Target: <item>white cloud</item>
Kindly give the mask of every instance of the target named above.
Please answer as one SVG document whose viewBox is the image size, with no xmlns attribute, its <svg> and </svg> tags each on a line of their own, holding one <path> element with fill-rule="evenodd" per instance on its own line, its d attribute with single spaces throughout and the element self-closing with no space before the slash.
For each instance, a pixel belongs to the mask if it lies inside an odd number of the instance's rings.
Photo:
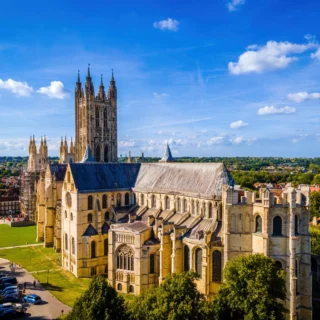
<svg viewBox="0 0 320 320">
<path fill-rule="evenodd" d="M 298 103 L 302 102 L 306 100 L 316 100 L 320 99 L 320 93 L 316 93 L 300 92 L 296 92 L 298 93 L 294 93 L 288 94 L 288 99 L 292 100 Z"/>
<path fill-rule="evenodd" d="M 65 99 L 69 94 L 64 88 L 64 84 L 60 81 L 52 81 L 48 87 L 42 87 L 37 90 L 38 93 L 46 95 L 50 98 L 63 99 Z"/>
<path fill-rule="evenodd" d="M 240 55 L 237 62 L 229 62 L 228 66 L 229 72 L 236 75 L 254 72 L 259 73 L 270 70 L 278 69 L 282 69 L 286 68 L 289 64 L 299 59 L 294 56 L 289 56 L 289 55 L 302 53 L 310 49 L 320 47 L 316 42 L 309 42 L 306 44 L 299 44 L 291 43 L 287 41 L 284 42 L 268 41 L 264 46 L 252 45 L 247 48 L 247 51 Z"/>
<path fill-rule="evenodd" d="M 131 147 L 136 147 L 137 145 L 135 140 L 131 139 L 129 140 L 120 140 L 118 141 L 119 147 L 119 148 L 124 149 Z"/>
<path fill-rule="evenodd" d="M 311 58 L 315 59 L 320 60 L 320 47 L 316 52 L 311 54 Z"/>
<path fill-rule="evenodd" d="M 4 81 L 0 79 L 0 89 L 2 89 L 10 91 L 18 96 L 30 96 L 34 89 L 25 82 L 20 82 L 10 79 Z"/>
<path fill-rule="evenodd" d="M 230 128 L 235 129 L 237 129 L 243 127 L 248 126 L 248 123 L 245 122 L 241 120 L 237 120 L 239 121 L 232 122 L 230 125 Z"/>
<path fill-rule="evenodd" d="M 296 112 L 296 109 L 292 107 L 287 106 L 278 108 L 279 107 L 271 106 L 266 106 L 264 107 L 259 109 L 257 114 L 260 115 L 278 114 L 291 114 Z"/>
<path fill-rule="evenodd" d="M 154 28 L 156 28 L 162 30 L 167 30 L 174 31 L 174 32 L 178 31 L 178 26 L 180 22 L 174 19 L 168 18 L 169 19 L 158 21 L 153 23 Z"/>
<path fill-rule="evenodd" d="M 155 92 L 154 94 L 153 92 L 153 96 L 156 98 L 159 98 L 166 97 L 169 95 L 165 93 L 159 93 Z"/>
<path fill-rule="evenodd" d="M 236 8 L 240 5 L 243 5 L 245 2 L 245 0 L 232 0 L 227 3 L 227 8 L 228 6 L 229 11 L 234 11 L 238 9 Z"/>
</svg>

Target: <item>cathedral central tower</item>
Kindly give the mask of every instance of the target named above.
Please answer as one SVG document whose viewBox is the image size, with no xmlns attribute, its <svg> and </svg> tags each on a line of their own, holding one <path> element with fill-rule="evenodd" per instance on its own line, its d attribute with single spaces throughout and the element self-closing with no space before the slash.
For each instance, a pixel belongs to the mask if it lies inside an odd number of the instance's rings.
<svg viewBox="0 0 320 320">
<path fill-rule="evenodd" d="M 76 162 L 80 162 L 88 144 L 90 146 L 95 158 L 99 162 L 116 162 L 118 153 L 117 150 L 117 90 L 114 78 L 113 71 L 107 95 L 105 92 L 102 75 L 98 93 L 96 97 L 90 73 L 90 66 L 89 66 L 84 89 L 82 86 L 78 72 L 78 79 L 76 83 L 75 94 L 75 114 L 76 140 L 75 144 Z"/>
</svg>

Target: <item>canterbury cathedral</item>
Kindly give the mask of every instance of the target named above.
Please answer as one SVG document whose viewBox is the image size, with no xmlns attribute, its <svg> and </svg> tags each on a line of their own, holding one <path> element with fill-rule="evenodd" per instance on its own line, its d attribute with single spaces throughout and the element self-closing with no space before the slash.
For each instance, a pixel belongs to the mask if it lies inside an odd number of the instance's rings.
<svg viewBox="0 0 320 320">
<path fill-rule="evenodd" d="M 139 294 L 159 285 L 168 274 L 176 272 L 195 271 L 198 275 L 197 288 L 210 299 L 217 294 L 223 280 L 223 269 L 227 262 L 237 256 L 261 253 L 274 259 L 278 267 L 286 271 L 287 298 L 284 302 L 288 311 L 287 319 L 311 319 L 312 305 L 309 221 L 310 191 L 308 186 L 300 185 L 298 189 L 288 186 L 280 191 L 266 187 L 257 194 L 243 189 L 235 184 L 231 175 L 223 163 L 181 163 L 174 160 L 168 144 L 160 163 L 117 163 L 117 90 L 113 73 L 106 93 L 102 78 L 96 95 L 89 69 L 83 88 L 78 74 L 75 91 L 75 141 L 68 144 L 66 137 L 60 141 L 60 163 L 48 163 L 47 141 L 43 137 L 38 154 L 33 136 L 30 141 L 28 173 L 39 172 L 32 183 L 30 211 L 37 223 L 37 239 L 61 254 L 62 267 L 78 277 L 91 277 L 102 273 L 117 291 L 128 294 Z"/>
</svg>

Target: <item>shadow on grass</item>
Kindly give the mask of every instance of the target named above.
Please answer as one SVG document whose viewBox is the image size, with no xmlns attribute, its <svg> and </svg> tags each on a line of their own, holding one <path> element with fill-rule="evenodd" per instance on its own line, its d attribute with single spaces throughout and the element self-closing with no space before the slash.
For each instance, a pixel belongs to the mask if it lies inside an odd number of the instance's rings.
<svg viewBox="0 0 320 320">
<path fill-rule="evenodd" d="M 59 286 L 56 286 L 52 284 L 48 283 L 49 284 L 45 283 L 41 283 L 41 285 L 44 289 L 53 291 L 62 292 L 63 290 L 63 288 Z"/>
</svg>

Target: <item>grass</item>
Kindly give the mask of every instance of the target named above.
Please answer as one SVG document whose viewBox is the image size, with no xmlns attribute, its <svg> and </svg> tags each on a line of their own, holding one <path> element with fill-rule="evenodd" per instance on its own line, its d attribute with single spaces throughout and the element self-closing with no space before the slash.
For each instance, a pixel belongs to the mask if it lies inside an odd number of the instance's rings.
<svg viewBox="0 0 320 320">
<path fill-rule="evenodd" d="M 27 243 L 30 244 L 38 243 L 36 241 L 36 226 L 16 227 L 10 227 L 9 225 L 5 224 L 0 224 L 0 247 L 10 247 L 14 245 L 23 245 Z"/>
</svg>

